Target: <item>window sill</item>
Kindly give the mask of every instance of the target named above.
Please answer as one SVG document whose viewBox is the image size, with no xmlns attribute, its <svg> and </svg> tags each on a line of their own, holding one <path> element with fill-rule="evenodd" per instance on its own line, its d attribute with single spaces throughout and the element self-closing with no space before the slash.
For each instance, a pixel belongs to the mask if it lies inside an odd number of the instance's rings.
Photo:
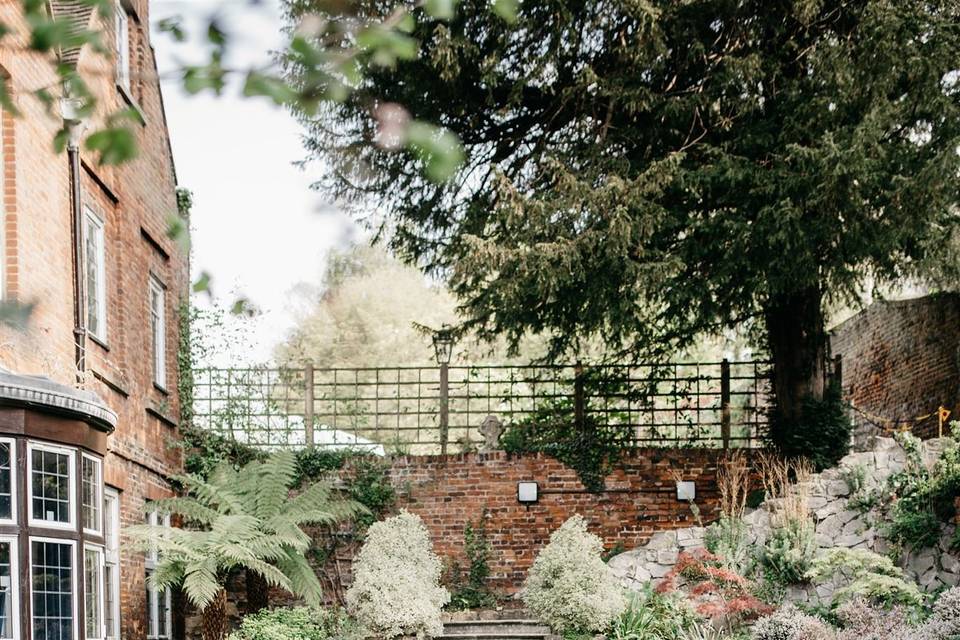
<svg viewBox="0 0 960 640">
<path fill-rule="evenodd" d="M 166 413 L 163 409 L 153 406 L 148 405 L 145 409 L 146 413 L 152 416 L 168 426 L 172 428 L 176 428 L 179 426 L 176 419 Z"/>
<path fill-rule="evenodd" d="M 126 104 L 134 110 L 141 125 L 145 127 L 147 123 L 145 117 L 141 108 L 137 102 L 132 96 L 130 90 L 118 82 L 114 84 Z"/>
<path fill-rule="evenodd" d="M 167 388 L 154 380 L 153 384 L 153 388 L 165 396 L 169 396 L 170 392 Z"/>
<path fill-rule="evenodd" d="M 87 330 L 87 337 L 94 343 L 98 345 L 106 351 L 108 352 L 111 350 L 108 344 L 105 339 L 99 337 L 95 334 Z"/>
</svg>

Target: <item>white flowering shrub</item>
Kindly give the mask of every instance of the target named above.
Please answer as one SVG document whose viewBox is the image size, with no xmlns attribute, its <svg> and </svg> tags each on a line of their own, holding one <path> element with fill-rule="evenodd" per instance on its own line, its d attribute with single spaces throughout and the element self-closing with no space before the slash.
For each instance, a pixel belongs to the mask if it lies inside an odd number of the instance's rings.
<svg viewBox="0 0 960 640">
<path fill-rule="evenodd" d="M 450 600 L 450 594 L 439 583 L 442 570 L 441 561 L 433 551 L 428 533 L 420 518 L 404 510 L 398 515 L 372 525 L 368 530 L 367 539 L 356 558 L 353 566 L 354 582 L 345 594 L 347 609 L 366 630 L 380 638 L 391 638 L 402 635 L 415 635 L 420 638 L 442 635 L 441 609 Z"/>
<path fill-rule="evenodd" d="M 601 558 L 602 542 L 598 537 L 588 532 L 586 523 L 580 515 L 574 515 L 551 535 L 550 542 L 538 555 L 528 574 L 523 593 L 524 602 L 531 611 L 558 633 L 577 632 L 602 632 L 623 612 L 627 605 L 625 594 L 611 571 Z"/>
<path fill-rule="evenodd" d="M 786 604 L 772 614 L 759 619 L 754 625 L 751 636 L 755 640 L 832 640 L 835 636 L 835 631 L 821 619 L 803 612 L 791 604 Z"/>
</svg>

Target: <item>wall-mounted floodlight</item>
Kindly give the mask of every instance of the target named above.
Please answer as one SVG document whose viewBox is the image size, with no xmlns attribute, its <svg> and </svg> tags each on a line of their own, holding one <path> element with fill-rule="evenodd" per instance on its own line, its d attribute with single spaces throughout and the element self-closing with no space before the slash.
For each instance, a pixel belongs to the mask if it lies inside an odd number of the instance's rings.
<svg viewBox="0 0 960 640">
<path fill-rule="evenodd" d="M 518 482 L 517 489 L 517 493 L 518 501 L 522 504 L 532 504 L 538 502 L 538 482 L 524 481 Z"/>
<path fill-rule="evenodd" d="M 696 486 L 694 481 L 676 481 L 677 497 L 677 501 L 692 502 L 696 499 Z"/>
</svg>

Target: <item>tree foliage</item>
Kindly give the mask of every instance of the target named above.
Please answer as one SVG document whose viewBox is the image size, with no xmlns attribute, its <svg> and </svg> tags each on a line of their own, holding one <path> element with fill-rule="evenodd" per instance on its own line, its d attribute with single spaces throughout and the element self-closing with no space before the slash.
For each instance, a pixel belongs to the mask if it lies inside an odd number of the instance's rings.
<svg viewBox="0 0 960 640">
<path fill-rule="evenodd" d="M 814 0 L 650 2 L 547 0 L 524 2 L 512 27 L 488 13 L 486 0 L 459 2 L 455 17 L 443 24 L 422 22 L 409 34 L 420 43 L 419 55 L 398 61 L 394 69 L 371 72 L 349 97 L 314 114 L 299 112 L 307 131 L 307 148 L 333 167 L 318 184 L 359 208 L 383 202 L 395 249 L 447 277 L 467 316 L 466 326 L 484 336 L 506 335 L 515 346 L 527 332 L 549 332 L 555 353 L 573 348 L 586 336 L 600 335 L 609 344 L 648 354 L 675 352 L 700 335 L 756 318 L 765 330 L 775 369 L 777 399 L 795 419 L 805 397 L 821 398 L 825 387 L 824 301 L 855 299 L 865 281 L 880 283 L 908 276 L 954 276 L 958 264 L 943 251 L 956 243 L 960 130 L 960 5 L 952 1 L 858 0 L 839 4 Z M 400 103 L 418 118 L 439 123 L 460 135 L 467 158 L 454 180 L 439 184 L 424 180 L 420 161 L 364 143 L 380 134 L 368 105 L 373 95 L 379 110 Z M 287 2 L 292 20 L 323 9 L 320 1 Z M 360 11 L 376 16 L 388 2 L 367 0 Z"/>
<path fill-rule="evenodd" d="M 338 496 L 328 483 L 319 482 L 303 488 L 295 498 L 289 496 L 298 474 L 295 454 L 281 451 L 262 461 L 251 462 L 239 469 L 226 462 L 217 467 L 207 479 L 195 474 L 174 478 L 184 489 L 184 495 L 151 503 L 151 509 L 181 517 L 186 525 L 183 529 L 146 525 L 129 528 L 128 532 L 143 545 L 157 550 L 159 560 L 153 578 L 156 587 L 162 589 L 181 585 L 187 598 L 202 611 L 219 597 L 230 574 L 241 569 L 257 573 L 270 584 L 301 596 L 311 605 L 320 605 L 323 590 L 305 555 L 311 540 L 301 527 L 307 524 L 334 524 L 364 511 L 361 506 Z"/>
</svg>

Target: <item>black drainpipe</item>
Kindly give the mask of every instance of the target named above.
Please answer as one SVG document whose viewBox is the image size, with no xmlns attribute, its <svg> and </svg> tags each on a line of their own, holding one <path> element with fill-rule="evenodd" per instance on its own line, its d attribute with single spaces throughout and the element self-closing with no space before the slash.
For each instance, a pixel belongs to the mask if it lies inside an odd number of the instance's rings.
<svg viewBox="0 0 960 640">
<path fill-rule="evenodd" d="M 86 333 L 85 322 L 85 290 L 83 260 L 84 249 L 83 242 L 83 220 L 81 200 L 80 167 L 79 145 L 72 130 L 67 149 L 70 174 L 73 257 L 74 287 L 74 321 L 75 353 L 77 382 L 82 384 L 84 380 L 86 347 L 85 346 Z M 76 125 L 65 123 L 71 128 Z"/>
</svg>

